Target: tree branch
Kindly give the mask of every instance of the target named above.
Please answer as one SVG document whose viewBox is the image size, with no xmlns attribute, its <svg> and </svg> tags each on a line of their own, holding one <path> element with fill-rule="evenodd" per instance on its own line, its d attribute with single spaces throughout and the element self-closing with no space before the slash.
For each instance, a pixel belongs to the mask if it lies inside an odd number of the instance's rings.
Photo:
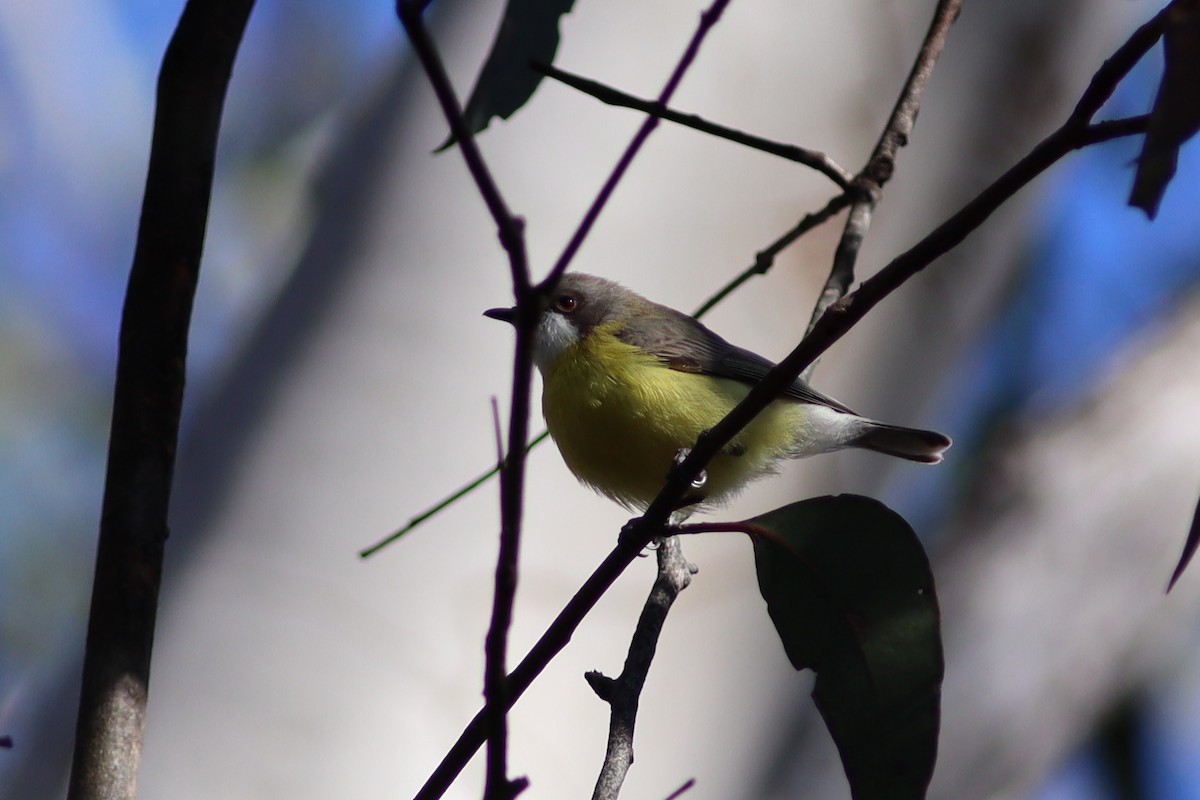
<svg viewBox="0 0 1200 800">
<path fill-rule="evenodd" d="M 834 197 L 821 209 L 806 215 L 794 227 L 756 254 L 755 261 L 703 303 L 693 315 L 698 319 L 706 314 L 736 289 L 753 277 L 764 275 L 773 267 L 776 256 L 802 236 L 834 216 L 851 203 L 851 194 L 844 193 Z"/>
<path fill-rule="evenodd" d="M 866 165 L 854 181 L 857 192 L 835 254 L 830 274 L 814 308 L 808 328 L 810 333 L 824 312 L 847 293 L 854 280 L 855 268 L 859 252 L 870 226 L 874 208 L 881 197 L 882 189 L 894 173 L 896 154 L 907 142 L 913 128 L 922 98 L 935 64 L 943 49 L 950 28 L 960 12 L 963 0 L 940 0 L 929 29 L 887 123 Z M 803 379 L 810 379 L 816 363 L 815 359 L 802 374 Z"/>
<path fill-rule="evenodd" d="M 226 90 L 245 26 L 253 6 L 253 0 L 228 0 L 222 3 L 188 2 L 165 53 L 157 87 L 157 107 L 138 237 L 123 310 L 105 486 L 69 794 L 72 800 L 134 798 L 143 737 L 151 657 L 184 384 L 188 333 L 208 214 L 217 141 Z"/>
<path fill-rule="evenodd" d="M 486 800 L 509 800 L 525 788 L 527 781 L 509 781 L 507 761 L 507 711 L 511 706 L 507 679 L 507 649 L 518 579 L 524 472 L 526 458 L 533 362 L 532 357 L 533 333 L 540 307 L 539 295 L 531 288 L 522 222 L 509 210 L 463 118 L 462 109 L 440 57 L 424 23 L 423 12 L 427 3 L 420 0 L 400 0 L 397 4 L 398 15 L 429 78 L 449 126 L 478 189 L 498 228 L 499 238 L 508 255 L 516 304 L 516 336 L 507 456 L 502 461 L 500 488 L 501 530 L 491 619 L 485 642 L 484 694 L 488 736 L 486 783 L 484 795 Z"/>
<path fill-rule="evenodd" d="M 659 102 L 638 98 L 593 80 L 587 79 L 550 65 L 534 63 L 533 68 L 544 75 L 585 93 L 608 105 L 633 109 L 657 118 L 671 122 L 807 166 L 824 174 L 842 189 L 848 189 L 855 177 L 824 153 L 790 144 L 777 142 L 708 121 L 697 115 L 678 112 Z"/>
<path fill-rule="evenodd" d="M 610 723 L 606 756 L 593 793 L 593 800 L 616 800 L 628 770 L 634 760 L 633 737 L 640 694 L 656 650 L 658 639 L 670 608 L 680 592 L 687 588 L 698 568 L 686 560 L 678 536 L 669 536 L 661 539 L 657 552 L 658 575 L 644 606 L 633 636 L 623 670 L 618 678 L 610 679 L 597 672 L 589 672 L 585 677 L 599 697 L 611 706 Z"/>
</svg>

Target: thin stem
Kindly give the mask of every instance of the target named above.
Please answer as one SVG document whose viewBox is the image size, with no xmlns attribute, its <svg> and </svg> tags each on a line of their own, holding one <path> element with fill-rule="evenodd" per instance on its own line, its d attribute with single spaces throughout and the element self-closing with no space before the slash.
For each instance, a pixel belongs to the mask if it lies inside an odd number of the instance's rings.
<svg viewBox="0 0 1200 800">
<path fill-rule="evenodd" d="M 501 527 L 492 615 L 485 641 L 484 697 L 488 736 L 485 800 L 509 800 L 524 788 L 524 782 L 510 782 L 507 775 L 507 709 L 511 706 L 507 678 L 507 646 L 517 588 L 524 481 L 533 362 L 532 357 L 533 331 L 539 306 L 538 295 L 531 288 L 522 222 L 509 210 L 463 118 L 462 109 L 439 54 L 424 23 L 423 12 L 428 3 L 421 0 L 399 0 L 396 10 L 428 77 L 469 170 L 497 226 L 501 243 L 508 254 L 516 303 L 516 337 L 508 447 L 500 484 Z"/>
<path fill-rule="evenodd" d="M 701 305 L 693 315 L 696 319 L 702 317 L 739 287 L 753 277 L 764 275 L 773 267 L 777 255 L 805 234 L 834 216 L 851 203 L 850 194 L 842 194 L 834 197 L 821 209 L 805 216 L 799 223 L 768 246 L 756 254 L 754 263 L 737 275 Z"/>
<path fill-rule="evenodd" d="M 550 65 L 534 63 L 533 68 L 545 75 L 591 96 L 608 105 L 633 109 L 637 111 L 807 166 L 824 174 L 842 189 L 848 189 L 855 176 L 824 153 L 790 144 L 773 141 L 706 120 L 697 115 L 677 112 L 656 101 L 638 98 L 593 80 L 582 77 Z"/>
<path fill-rule="evenodd" d="M 854 281 L 857 258 L 870 226 L 874 209 L 881 197 L 883 188 L 894 173 L 896 154 L 907 142 L 912 131 L 922 98 L 937 60 L 943 50 L 950 27 L 958 17 L 963 0 L 940 0 L 924 40 L 891 114 L 866 165 L 855 181 L 857 192 L 836 251 L 829 276 L 814 308 L 808 328 L 809 333 L 828 308 L 846 295 Z M 800 376 L 809 380 L 816 365 L 815 360 Z"/>
<path fill-rule="evenodd" d="M 455 140 L 459 145 L 465 162 L 478 190 L 497 226 L 501 243 L 509 254 L 518 299 L 530 286 L 522 227 L 519 219 L 511 213 L 463 117 L 462 108 L 441 58 L 424 22 L 423 13 L 431 0 L 398 0 L 396 6 L 397 14 L 425 71 Z"/>
<path fill-rule="evenodd" d="M 624 152 L 549 274 L 538 287 L 540 291 L 547 291 L 557 283 L 569 266 L 620 181 L 645 142 L 657 127 L 659 122 L 658 117 L 648 116 L 643 122 Z M 702 13 L 697 29 L 659 96 L 658 103 L 667 106 L 698 53 L 701 45 L 711 30 L 719 20 L 731 0 L 714 0 L 711 6 Z"/>
<path fill-rule="evenodd" d="M 695 786 L 695 778 L 690 778 L 663 800 L 677 800 Z"/>
<path fill-rule="evenodd" d="M 499 460 L 495 466 L 468 482 L 423 511 L 411 517 L 405 525 L 395 530 L 373 544 L 359 552 L 360 558 L 366 559 L 403 536 L 477 488 L 500 472 L 502 465 Z M 543 430 L 531 440 L 525 449 L 527 453 L 550 436 L 548 430 Z"/>
</svg>

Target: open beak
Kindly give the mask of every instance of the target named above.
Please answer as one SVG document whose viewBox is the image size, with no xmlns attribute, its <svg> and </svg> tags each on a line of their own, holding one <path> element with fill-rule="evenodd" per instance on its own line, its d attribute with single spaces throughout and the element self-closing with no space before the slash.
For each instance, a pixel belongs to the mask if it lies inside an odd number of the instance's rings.
<svg viewBox="0 0 1200 800">
<path fill-rule="evenodd" d="M 516 308 L 493 308 L 483 312 L 484 316 L 511 324 L 515 324 L 516 316 Z"/>
</svg>

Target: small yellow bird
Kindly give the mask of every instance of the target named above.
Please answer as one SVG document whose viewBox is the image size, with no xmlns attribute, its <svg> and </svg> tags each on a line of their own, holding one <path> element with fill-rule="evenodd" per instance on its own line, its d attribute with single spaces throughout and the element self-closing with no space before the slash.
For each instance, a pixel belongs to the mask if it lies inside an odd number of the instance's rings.
<svg viewBox="0 0 1200 800">
<path fill-rule="evenodd" d="M 774 365 L 769 360 L 727 342 L 690 316 L 651 301 L 611 281 L 586 274 L 566 274 L 552 291 L 535 333 L 534 358 L 543 378 L 543 412 L 550 432 L 567 466 L 580 481 L 632 510 L 644 510 L 659 493 L 675 460 L 696 442 L 698 436 L 721 420 Z M 751 481 L 775 471 L 778 462 L 851 447 L 863 448 L 923 463 L 939 463 L 952 440 L 940 433 L 885 424 L 862 417 L 798 379 L 708 463 L 704 485 L 698 488 L 697 504 L 714 505 L 729 499 Z M 501 307 L 484 312 L 488 317 L 512 323 L 516 310 Z"/>
</svg>

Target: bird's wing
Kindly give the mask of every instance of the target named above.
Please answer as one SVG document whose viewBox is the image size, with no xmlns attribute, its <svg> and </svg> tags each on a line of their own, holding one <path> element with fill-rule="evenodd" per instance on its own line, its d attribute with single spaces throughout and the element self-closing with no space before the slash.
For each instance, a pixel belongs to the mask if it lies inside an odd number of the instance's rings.
<svg viewBox="0 0 1200 800">
<path fill-rule="evenodd" d="M 675 310 L 660 306 L 667 314 L 639 315 L 615 333 L 619 339 L 646 351 L 659 358 L 671 369 L 730 379 L 753 385 L 759 383 L 775 365 L 769 360 L 750 351 L 731 344 L 696 320 Z M 783 396 L 853 414 L 852 410 L 834 399 L 817 391 L 798 377 L 784 392 Z"/>
</svg>

